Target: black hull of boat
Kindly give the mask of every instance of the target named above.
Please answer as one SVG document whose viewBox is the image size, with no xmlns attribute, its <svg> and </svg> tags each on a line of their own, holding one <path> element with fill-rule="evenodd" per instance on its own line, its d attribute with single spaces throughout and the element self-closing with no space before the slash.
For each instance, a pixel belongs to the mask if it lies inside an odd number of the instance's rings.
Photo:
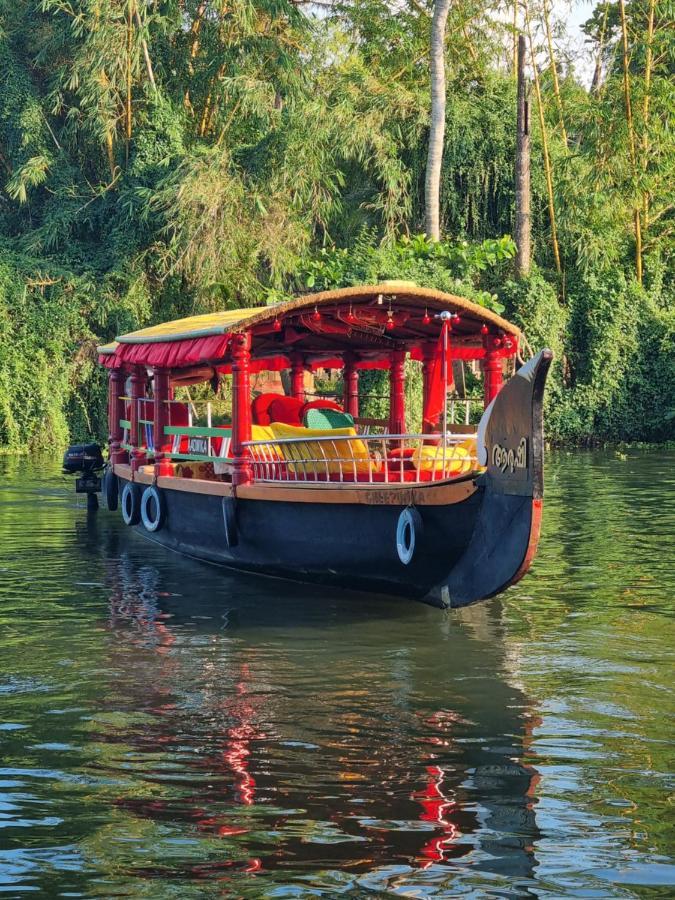
<svg viewBox="0 0 675 900">
<path fill-rule="evenodd" d="M 542 352 L 507 383 L 486 414 L 481 439 L 487 456 L 485 473 L 464 482 L 468 490 L 450 502 L 439 502 L 440 494 L 448 485 L 428 485 L 414 492 L 400 487 L 401 503 L 396 502 L 396 488 L 387 490 L 387 499 L 350 503 L 339 489 L 325 490 L 326 501 L 314 495 L 310 503 L 292 499 L 295 487 L 285 492 L 288 499 L 265 499 L 265 489 L 254 499 L 162 487 L 167 510 L 162 528 L 150 534 L 142 525 L 137 526 L 144 535 L 174 551 L 237 570 L 382 594 L 404 596 L 441 607 L 464 606 L 499 593 L 526 573 L 536 550 L 542 507 L 543 473 L 542 399 L 544 385 L 551 358 L 550 352 Z M 413 504 L 416 511 L 415 548 L 409 564 L 402 563 L 397 547 L 397 526 L 402 512 Z M 139 490 L 147 490 L 149 485 L 138 483 Z"/>
<path fill-rule="evenodd" d="M 479 490 L 466 500 L 448 507 L 436 506 L 418 507 L 423 527 L 417 529 L 414 557 L 407 566 L 400 562 L 396 540 L 398 519 L 405 506 L 332 503 L 301 503 L 258 500 L 237 500 L 176 491 L 165 491 L 167 505 L 166 524 L 158 533 L 150 534 L 139 524 L 138 531 L 170 549 L 195 558 L 249 572 L 370 592 L 422 599 L 447 576 L 449 569 L 460 560 L 470 542 L 484 493 Z M 228 547 L 226 518 L 231 516 L 229 528 L 236 527 L 236 546 Z M 233 503 L 234 511 L 227 511 L 227 505 Z"/>
</svg>

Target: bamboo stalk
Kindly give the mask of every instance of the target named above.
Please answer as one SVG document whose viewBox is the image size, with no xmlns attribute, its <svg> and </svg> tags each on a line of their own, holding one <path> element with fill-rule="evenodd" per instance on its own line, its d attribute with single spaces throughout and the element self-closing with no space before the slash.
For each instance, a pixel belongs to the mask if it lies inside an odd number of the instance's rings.
<svg viewBox="0 0 675 900">
<path fill-rule="evenodd" d="M 125 133 L 126 143 L 125 156 L 127 165 L 129 160 L 129 149 L 132 133 L 132 62 L 131 58 L 132 54 L 133 30 L 132 8 L 133 0 L 128 0 L 127 14 L 126 67 L 126 120 Z"/>
<path fill-rule="evenodd" d="M 111 129 L 107 129 L 105 138 L 106 150 L 111 177 L 113 180 L 115 177 L 115 164 L 114 151 L 113 134 Z"/>
<path fill-rule="evenodd" d="M 199 136 L 204 137 L 208 123 L 210 119 L 210 114 L 212 95 L 210 90 L 207 95 L 202 114 L 199 129 Z"/>
<path fill-rule="evenodd" d="M 517 250 L 515 260 L 515 272 L 517 278 L 524 278 L 530 273 L 531 245 L 530 190 L 530 138 L 528 89 L 525 74 L 526 45 L 524 35 L 520 35 L 518 39 L 517 102 L 517 127 L 515 177 L 515 238 Z"/>
<path fill-rule="evenodd" d="M 648 128 L 651 94 L 651 84 L 653 61 L 654 20 L 655 8 L 655 0 L 649 0 L 645 64 L 643 112 L 642 162 L 646 168 L 649 152 L 649 141 Z M 649 224 L 649 196 L 646 190 L 643 195 L 643 232 L 647 231 Z"/>
<path fill-rule="evenodd" d="M 191 77 L 194 73 L 194 68 L 193 61 L 197 56 L 199 48 L 199 37 L 203 19 L 207 5 L 207 0 L 202 0 L 197 10 L 195 18 L 190 28 L 190 32 L 192 40 L 188 64 L 188 70 Z M 185 92 L 184 101 L 185 106 L 192 111 L 193 109 L 190 97 L 189 87 Z"/>
<path fill-rule="evenodd" d="M 539 119 L 542 138 L 542 149 L 546 182 L 547 186 L 548 209 L 551 226 L 551 237 L 553 254 L 557 272 L 561 274 L 562 270 L 557 234 L 554 200 L 552 166 L 549 151 L 548 140 L 540 82 L 533 43 L 528 5 L 524 5 L 524 15 L 529 41 Z"/>
<path fill-rule="evenodd" d="M 155 91 L 157 90 L 153 68 L 146 39 L 142 35 L 142 29 L 143 27 L 137 5 L 134 2 L 133 6 L 135 19 L 141 36 L 141 44 L 148 77 L 152 86 Z"/>
<path fill-rule="evenodd" d="M 552 38 L 547 1 L 543 0 L 543 14 L 549 54 L 550 69 L 552 76 L 554 94 L 556 101 L 563 140 L 566 147 L 568 146 L 568 139 L 564 121 L 563 107 L 556 64 Z"/>
<path fill-rule="evenodd" d="M 627 24 L 624 0 L 619 0 L 619 6 L 621 27 L 622 45 L 623 88 L 626 120 L 629 138 L 629 150 L 634 178 L 637 179 L 637 163 L 635 133 L 630 90 L 628 37 Z M 636 275 L 638 282 L 642 284 L 642 237 L 639 205 L 634 210 L 633 215 L 635 239 L 635 255 Z"/>
</svg>

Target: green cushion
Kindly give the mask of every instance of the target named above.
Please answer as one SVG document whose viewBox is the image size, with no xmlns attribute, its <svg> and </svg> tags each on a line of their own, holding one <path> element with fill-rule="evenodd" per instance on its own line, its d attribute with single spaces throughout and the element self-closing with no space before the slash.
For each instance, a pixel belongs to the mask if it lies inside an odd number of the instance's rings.
<svg viewBox="0 0 675 900">
<path fill-rule="evenodd" d="M 343 412 L 327 408 L 309 408 L 304 415 L 304 426 L 311 429 L 326 429 L 347 428 L 354 427 L 354 419 L 350 414 Z"/>
</svg>

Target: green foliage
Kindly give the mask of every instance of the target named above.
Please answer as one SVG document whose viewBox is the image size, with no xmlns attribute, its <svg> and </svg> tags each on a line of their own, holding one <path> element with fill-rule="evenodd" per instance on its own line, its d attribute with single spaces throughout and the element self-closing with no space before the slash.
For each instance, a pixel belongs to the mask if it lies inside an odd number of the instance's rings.
<svg viewBox="0 0 675 900">
<path fill-rule="evenodd" d="M 17 268 L 7 263 L 0 263 L 0 447 L 26 450 L 58 446 L 66 441 L 68 433 L 67 409 L 72 403 L 72 411 L 83 423 L 88 420 L 81 434 L 91 434 L 96 430 L 86 402 L 92 398 L 83 397 L 80 388 L 92 378 L 94 346 L 78 307 L 78 284 L 45 278 L 42 284 L 30 284 Z M 96 391 L 96 402 L 100 404 L 100 392 Z"/>
<path fill-rule="evenodd" d="M 412 237 L 404 236 L 381 244 L 373 231 L 362 231 L 353 248 L 322 248 L 319 252 L 301 260 L 296 270 L 295 281 L 298 290 L 322 290 L 364 283 L 374 283 L 385 280 L 408 280 L 422 286 L 432 287 L 466 296 L 478 303 L 497 312 L 504 310 L 496 295 L 480 289 L 480 278 L 487 269 L 500 265 L 515 256 L 515 244 L 508 235 L 498 239 L 488 239 L 478 244 L 472 244 L 465 240 L 454 242 L 431 242 L 423 233 Z"/>
<path fill-rule="evenodd" d="M 568 307 L 561 307 L 552 289 L 537 271 L 528 279 L 519 283 L 507 282 L 502 293 L 509 318 L 523 328 L 530 342 L 536 347 L 549 346 L 556 355 L 546 397 L 546 426 L 549 437 L 561 442 L 589 444 L 611 441 L 630 441 L 639 436 L 644 440 L 659 441 L 672 437 L 675 420 L 675 304 L 658 282 L 649 292 L 619 273 L 612 277 L 580 276 L 568 285 Z"/>
<path fill-rule="evenodd" d="M 20 448 L 65 439 L 68 426 L 76 436 L 105 433 L 104 374 L 95 363 L 94 344 L 151 322 L 223 307 L 275 302 L 289 293 L 384 279 L 409 280 L 462 295 L 524 323 L 533 345 L 553 344 L 558 361 L 549 402 L 550 433 L 567 440 L 661 438 L 672 426 L 672 319 L 675 156 L 672 138 L 674 45 L 668 3 L 656 2 L 651 77 L 647 79 L 646 3 L 629 2 L 630 70 L 637 165 L 632 164 L 623 104 L 617 6 L 610 3 L 607 30 L 601 39 L 604 2 L 594 12 L 586 33 L 603 61 L 601 84 L 589 94 L 568 68 L 560 83 L 570 146 L 563 144 L 550 76 L 542 70 L 542 88 L 552 161 L 563 278 L 551 275 L 550 229 L 541 155 L 542 135 L 532 109 L 532 213 L 534 254 L 540 269 L 523 284 L 512 283 L 513 180 L 515 87 L 504 49 L 505 24 L 490 4 L 467 0 L 452 5 L 447 27 L 447 119 L 441 195 L 443 241 L 435 245 L 419 234 L 424 218 L 423 188 L 429 119 L 429 2 L 409 2 L 393 11 L 386 0 L 340 0 L 316 17 L 310 6 L 284 0 L 143 4 L 56 0 L 0 0 L 0 273 L 0 447 Z M 634 211 L 639 205 L 643 222 L 645 288 L 634 287 Z M 363 373 L 363 390 L 381 375 Z"/>
</svg>

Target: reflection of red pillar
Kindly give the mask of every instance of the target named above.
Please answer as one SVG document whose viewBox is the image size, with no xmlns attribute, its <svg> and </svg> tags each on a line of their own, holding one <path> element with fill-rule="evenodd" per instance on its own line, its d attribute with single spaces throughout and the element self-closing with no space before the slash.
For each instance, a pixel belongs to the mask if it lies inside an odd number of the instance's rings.
<svg viewBox="0 0 675 900">
<path fill-rule="evenodd" d="M 172 474 L 172 468 L 166 455 L 170 450 L 170 443 L 164 432 L 165 427 L 168 423 L 168 414 L 169 410 L 168 403 L 170 391 L 170 376 L 168 370 L 156 368 L 154 372 L 154 379 L 153 430 L 155 453 L 155 476 Z"/>
<path fill-rule="evenodd" d="M 232 436 L 231 451 L 234 469 L 232 479 L 233 485 L 245 484 L 251 481 L 251 469 L 248 449 L 243 444 L 251 439 L 250 375 L 250 359 L 251 337 L 249 332 L 233 335 L 231 348 L 233 388 L 232 417 Z"/>
<path fill-rule="evenodd" d="M 354 355 L 345 353 L 343 375 L 343 406 L 345 411 L 356 418 L 359 414 L 359 400 L 358 393 L 359 373 L 356 367 L 356 359 Z"/>
<path fill-rule="evenodd" d="M 123 394 L 124 374 L 121 369 L 115 368 L 109 372 L 108 399 L 108 406 L 109 454 L 111 462 L 121 462 L 124 453 L 121 449 L 123 430 L 119 420 L 123 417 L 123 405 L 120 399 Z"/>
<path fill-rule="evenodd" d="M 445 772 L 441 767 L 431 766 L 426 768 L 429 778 L 425 790 L 414 795 L 418 799 L 424 810 L 420 816 L 420 820 L 435 823 L 443 832 L 427 841 L 420 851 L 420 863 L 422 868 L 427 868 L 434 863 L 443 861 L 456 842 L 459 832 L 455 824 L 447 818 L 456 807 L 455 801 L 447 797 L 443 791 Z"/>
<path fill-rule="evenodd" d="M 291 356 L 291 395 L 296 399 L 304 401 L 304 359 L 301 353 L 293 353 Z"/>
<path fill-rule="evenodd" d="M 140 445 L 139 430 L 139 423 L 141 408 L 141 401 L 145 395 L 146 374 L 144 368 L 137 366 L 133 370 L 130 381 L 131 385 L 130 422 L 130 444 L 132 448 L 130 456 L 131 467 L 134 472 L 145 462 L 146 456 Z"/>
<path fill-rule="evenodd" d="M 497 336 L 490 334 L 483 337 L 483 341 L 485 352 L 485 356 L 482 364 L 484 376 L 484 406 L 487 407 L 491 401 L 495 398 L 502 386 L 502 358 L 500 354 L 500 349 L 502 345 L 503 339 Z"/>
<path fill-rule="evenodd" d="M 390 372 L 390 405 L 389 428 L 391 434 L 405 434 L 405 419 L 404 371 L 406 355 L 406 350 L 394 350 L 391 355 Z"/>
</svg>

